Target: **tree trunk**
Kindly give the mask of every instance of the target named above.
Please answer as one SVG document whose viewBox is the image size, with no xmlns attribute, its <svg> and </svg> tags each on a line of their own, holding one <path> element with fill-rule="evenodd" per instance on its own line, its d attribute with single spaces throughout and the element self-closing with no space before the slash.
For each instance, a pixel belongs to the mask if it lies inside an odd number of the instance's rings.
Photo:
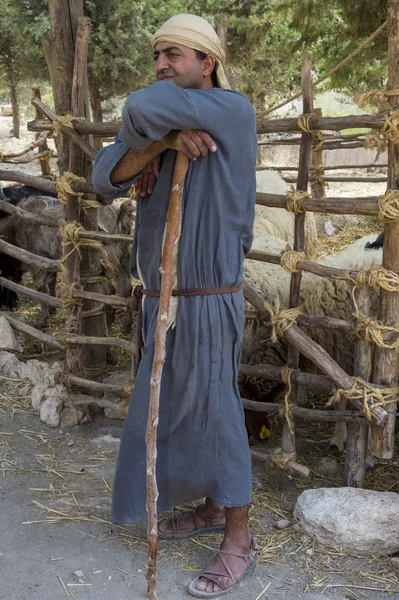
<svg viewBox="0 0 399 600">
<path fill-rule="evenodd" d="M 20 123 L 19 112 L 18 99 L 17 86 L 16 81 L 15 74 L 11 68 L 10 68 L 7 73 L 9 85 L 11 102 L 12 106 L 13 116 L 13 137 L 20 139 Z"/>
</svg>

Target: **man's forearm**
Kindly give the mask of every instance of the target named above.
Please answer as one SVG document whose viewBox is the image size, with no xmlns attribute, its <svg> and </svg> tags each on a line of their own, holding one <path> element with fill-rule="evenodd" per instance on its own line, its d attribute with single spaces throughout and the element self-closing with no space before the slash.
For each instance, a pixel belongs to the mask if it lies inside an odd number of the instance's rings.
<svg viewBox="0 0 399 600">
<path fill-rule="evenodd" d="M 110 176 L 110 182 L 113 184 L 119 183 L 127 181 L 137 175 L 149 164 L 164 151 L 169 148 L 168 147 L 165 137 L 164 139 L 153 143 L 153 144 L 143 151 L 138 151 L 131 148 L 129 150 L 119 161 L 112 170 Z"/>
</svg>

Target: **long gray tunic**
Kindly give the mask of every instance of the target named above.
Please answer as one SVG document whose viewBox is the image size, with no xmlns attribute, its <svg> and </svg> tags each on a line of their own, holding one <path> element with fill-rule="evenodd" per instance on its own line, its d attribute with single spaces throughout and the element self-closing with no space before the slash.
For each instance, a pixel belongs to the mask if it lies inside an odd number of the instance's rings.
<svg viewBox="0 0 399 600">
<path fill-rule="evenodd" d="M 163 81 L 131 94 L 124 105 L 122 129 L 114 144 L 99 152 L 94 167 L 94 185 L 105 197 L 115 197 L 127 189 L 132 182 L 114 186 L 109 181 L 110 171 L 131 146 L 140 151 L 175 129 L 202 129 L 209 132 L 219 150 L 190 163 L 184 188 L 182 227 L 177 267 L 179 290 L 236 286 L 243 278 L 243 260 L 251 245 L 255 200 L 256 129 L 254 111 L 248 100 L 238 92 L 219 89 L 193 90 L 180 88 L 170 81 Z M 221 505 L 228 507 L 247 505 L 251 498 L 251 464 L 243 411 L 237 384 L 244 318 L 243 297 L 241 292 L 214 296 L 179 297 L 176 325 L 167 332 L 167 356 L 163 372 L 161 389 L 157 473 L 160 513 L 178 504 L 208 496 Z M 146 518 L 146 464 L 145 432 L 147 423 L 154 341 L 159 299 L 146 296 L 143 315 L 144 351 L 123 431 L 114 485 L 113 504 L 113 520 L 115 524 L 135 522 Z M 160 174 L 152 194 L 137 201 L 137 213 L 132 255 L 132 273 L 139 278 L 137 259 L 144 288 L 159 291 L 162 244 L 176 152 L 169 150 L 163 154 Z"/>
</svg>

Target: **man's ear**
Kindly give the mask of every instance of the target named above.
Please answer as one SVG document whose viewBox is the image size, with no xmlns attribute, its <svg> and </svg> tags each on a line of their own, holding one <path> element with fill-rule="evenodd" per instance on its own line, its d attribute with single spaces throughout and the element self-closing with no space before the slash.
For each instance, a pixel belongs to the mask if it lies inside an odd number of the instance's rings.
<svg viewBox="0 0 399 600">
<path fill-rule="evenodd" d="M 215 67 L 216 61 L 214 57 L 210 54 L 207 54 L 206 59 L 205 57 L 202 61 L 202 65 L 203 71 L 202 73 L 204 77 L 210 76 L 212 73 Z"/>
</svg>

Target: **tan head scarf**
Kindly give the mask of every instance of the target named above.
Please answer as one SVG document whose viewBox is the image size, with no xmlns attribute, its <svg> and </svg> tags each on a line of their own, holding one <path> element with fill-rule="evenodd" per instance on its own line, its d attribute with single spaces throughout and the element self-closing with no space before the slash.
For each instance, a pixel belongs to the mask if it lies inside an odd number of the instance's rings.
<svg viewBox="0 0 399 600">
<path fill-rule="evenodd" d="M 231 89 L 224 70 L 225 55 L 219 38 L 212 26 L 204 19 L 198 16 L 189 14 L 180 14 L 171 18 L 162 25 L 156 32 L 152 38 L 152 47 L 154 48 L 160 42 L 173 42 L 214 56 L 216 63 L 216 75 L 218 87 L 222 88 Z"/>
</svg>

